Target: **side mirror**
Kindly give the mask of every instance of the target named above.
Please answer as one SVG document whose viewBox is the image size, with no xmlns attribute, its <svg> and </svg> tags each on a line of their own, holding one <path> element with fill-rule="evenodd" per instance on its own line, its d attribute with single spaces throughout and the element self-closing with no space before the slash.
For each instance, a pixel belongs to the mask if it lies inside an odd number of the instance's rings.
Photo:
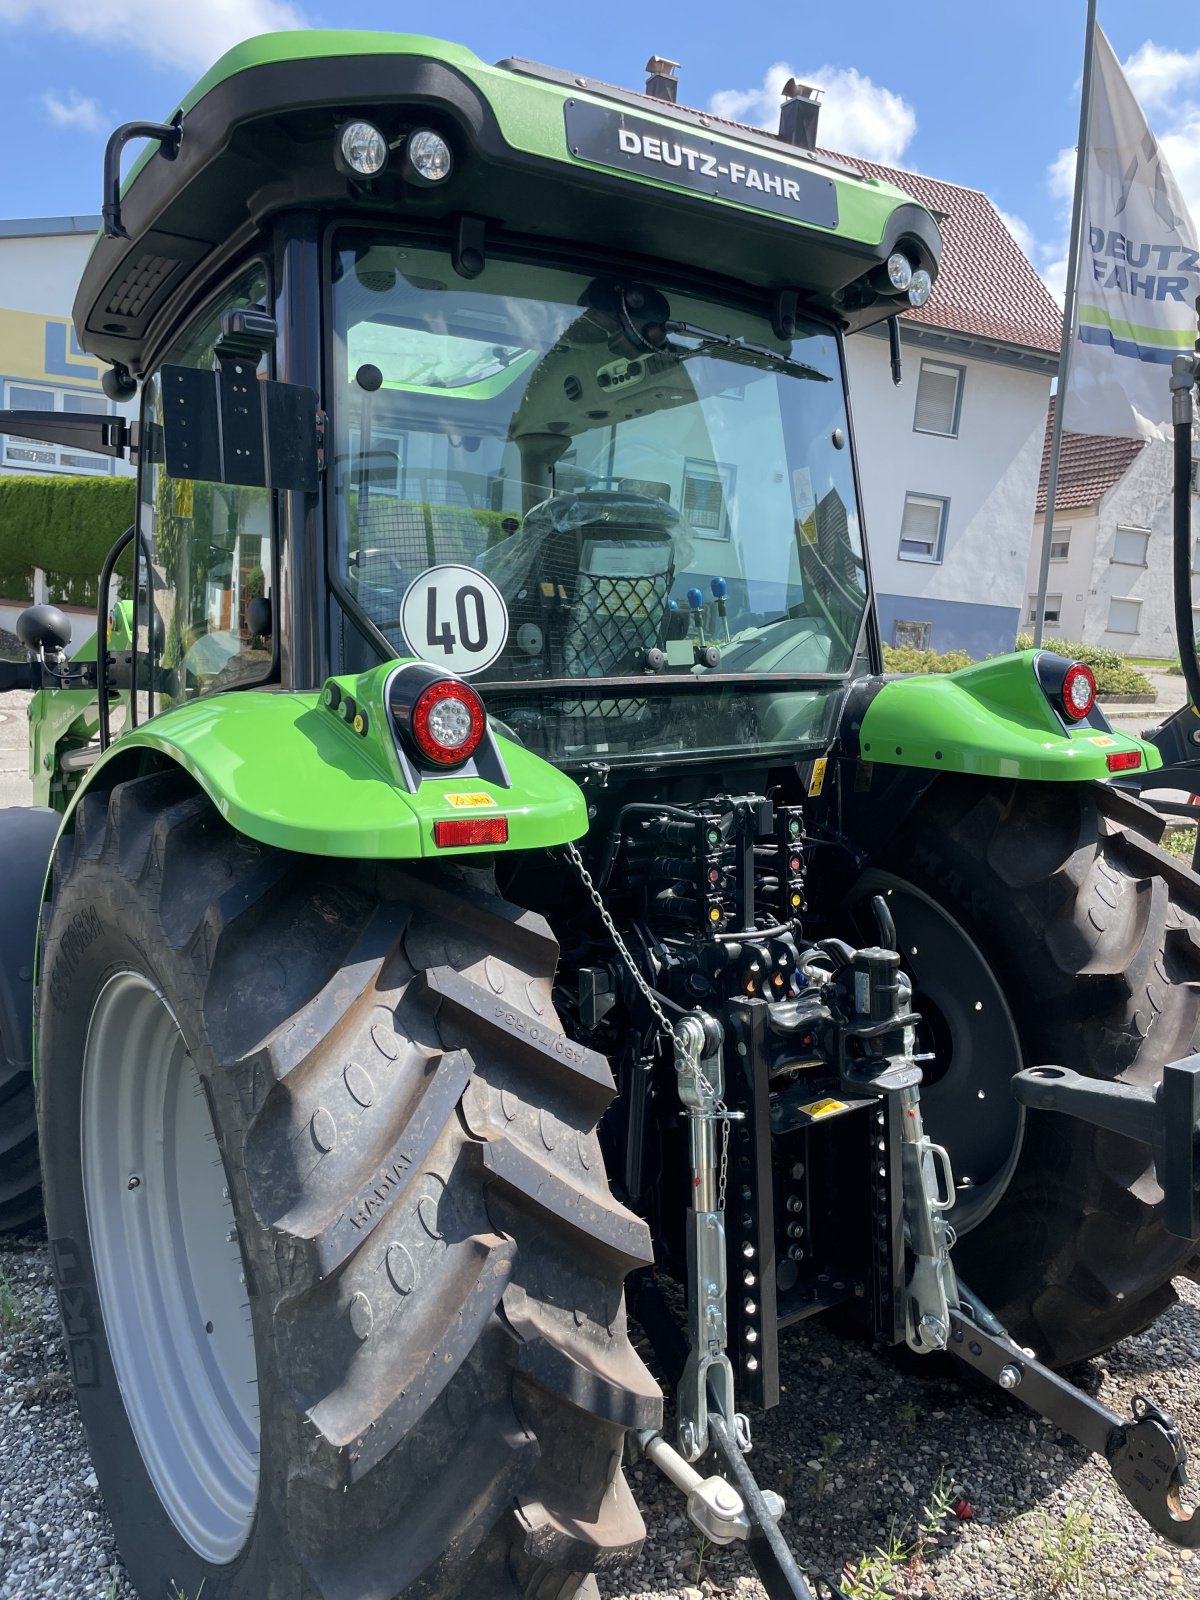
<svg viewBox="0 0 1200 1600">
<path fill-rule="evenodd" d="M 38 604 L 27 608 L 20 613 L 15 624 L 16 633 L 22 644 L 32 652 L 39 653 L 46 651 L 57 652 L 65 649 L 70 644 L 72 633 L 70 621 L 58 607 L 47 604 Z"/>
</svg>

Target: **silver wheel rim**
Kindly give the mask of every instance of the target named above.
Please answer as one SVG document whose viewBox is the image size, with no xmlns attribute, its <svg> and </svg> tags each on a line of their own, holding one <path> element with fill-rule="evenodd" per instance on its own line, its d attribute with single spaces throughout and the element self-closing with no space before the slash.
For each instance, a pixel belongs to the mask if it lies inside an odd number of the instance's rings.
<svg viewBox="0 0 1200 1600">
<path fill-rule="evenodd" d="M 143 976 L 127 971 L 108 980 L 93 1010 L 84 1051 L 82 1107 L 82 1177 L 101 1308 L 122 1399 L 148 1475 L 176 1530 L 201 1557 L 217 1565 L 231 1561 L 247 1541 L 257 1501 L 259 1450 L 257 1370 L 250 1314 L 233 1212 L 205 1092 L 174 1017 L 159 991 Z"/>
</svg>

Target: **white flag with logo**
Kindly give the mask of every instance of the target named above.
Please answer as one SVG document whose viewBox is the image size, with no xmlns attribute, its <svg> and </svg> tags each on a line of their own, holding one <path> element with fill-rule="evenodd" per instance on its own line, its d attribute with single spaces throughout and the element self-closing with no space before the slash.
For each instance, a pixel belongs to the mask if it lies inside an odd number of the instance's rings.
<svg viewBox="0 0 1200 1600">
<path fill-rule="evenodd" d="M 1170 418 L 1169 368 L 1174 355 L 1194 350 L 1197 333 L 1196 297 L 1200 292 L 1200 259 L 1196 231 L 1175 180 L 1103 32 L 1097 26 L 1094 47 L 1092 106 L 1086 163 L 1077 291 L 1077 327 L 1071 355 L 1063 419 L 1065 429 L 1075 432 L 1130 437 L 1160 437 Z"/>
</svg>

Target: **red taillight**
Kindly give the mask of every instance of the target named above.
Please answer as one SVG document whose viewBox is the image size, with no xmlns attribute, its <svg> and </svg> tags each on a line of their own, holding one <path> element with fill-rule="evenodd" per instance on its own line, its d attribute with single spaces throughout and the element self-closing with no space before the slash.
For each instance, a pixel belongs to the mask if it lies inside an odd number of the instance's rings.
<svg viewBox="0 0 1200 1600">
<path fill-rule="evenodd" d="M 410 721 L 411 734 L 421 754 L 434 763 L 445 766 L 459 765 L 471 757 L 482 739 L 486 723 L 486 714 L 481 700 L 476 691 L 459 679 L 442 679 L 430 684 L 420 692 L 412 706 Z"/>
<path fill-rule="evenodd" d="M 1107 769 L 1112 772 L 1140 769 L 1142 762 L 1141 751 L 1133 750 L 1109 753 L 1106 757 Z"/>
<path fill-rule="evenodd" d="M 508 842 L 508 817 L 481 819 L 457 819 L 434 821 L 434 843 L 440 848 L 493 845 L 502 845 Z"/>
<path fill-rule="evenodd" d="M 1088 716 L 1095 704 L 1096 694 L 1096 684 L 1091 669 L 1082 662 L 1074 662 L 1068 668 L 1063 680 L 1061 694 L 1063 714 L 1070 720 L 1078 721 Z"/>
</svg>

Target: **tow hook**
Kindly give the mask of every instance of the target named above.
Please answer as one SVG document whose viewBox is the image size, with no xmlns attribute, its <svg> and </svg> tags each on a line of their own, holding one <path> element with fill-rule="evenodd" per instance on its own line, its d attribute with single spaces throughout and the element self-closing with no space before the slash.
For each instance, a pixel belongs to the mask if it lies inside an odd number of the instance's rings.
<svg viewBox="0 0 1200 1600">
<path fill-rule="evenodd" d="M 952 1307 L 949 1353 L 1007 1391 L 1108 1462 L 1118 1486 L 1137 1511 L 1162 1537 L 1179 1546 L 1200 1548 L 1200 1513 L 1183 1508 L 1182 1493 L 1187 1484 L 1187 1450 L 1179 1429 L 1170 1417 L 1142 1396 L 1134 1396 L 1131 1419 L 1121 1417 L 1036 1360 L 1030 1351 L 1017 1346 L 995 1316 L 959 1282 L 959 1305 Z"/>
<path fill-rule="evenodd" d="M 688 1518 L 712 1542 L 723 1545 L 744 1541 L 756 1572 L 770 1600 L 848 1600 L 843 1591 L 827 1579 L 815 1577 L 811 1581 L 801 1572 L 778 1526 L 786 1505 L 778 1493 L 760 1488 L 744 1458 L 744 1444 L 724 1417 L 710 1410 L 707 1419 L 707 1436 L 729 1470 L 734 1482 L 716 1474 L 705 1479 L 658 1433 L 647 1430 L 637 1436 L 642 1453 L 685 1495 Z"/>
</svg>

